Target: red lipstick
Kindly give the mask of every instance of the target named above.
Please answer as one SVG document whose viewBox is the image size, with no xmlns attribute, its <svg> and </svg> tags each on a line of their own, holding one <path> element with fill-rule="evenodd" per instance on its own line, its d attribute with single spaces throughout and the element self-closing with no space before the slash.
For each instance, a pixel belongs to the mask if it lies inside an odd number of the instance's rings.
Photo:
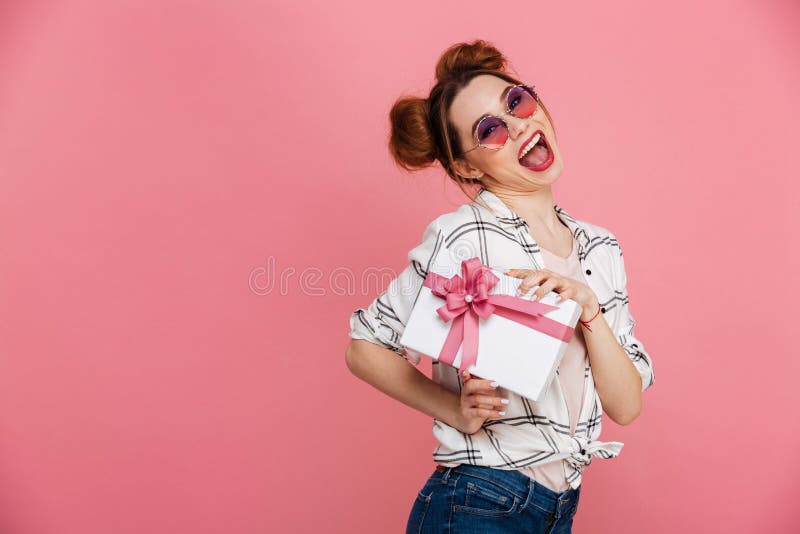
<svg viewBox="0 0 800 534">
<path fill-rule="evenodd" d="M 528 145 L 528 144 L 538 133 L 542 133 L 541 130 L 537 130 L 527 139 L 522 143 L 519 149 L 518 154 L 518 161 L 522 156 L 523 149 Z"/>
<path fill-rule="evenodd" d="M 535 172 L 540 172 L 546 170 L 554 162 L 554 154 L 544 134 L 541 130 L 537 130 L 532 136 L 525 141 L 520 148 L 517 156 L 522 157 L 522 150 L 537 134 L 541 134 L 541 136 L 538 144 L 542 144 L 546 147 L 548 154 L 546 159 L 540 165 L 533 167 L 524 166 L 525 168 Z"/>
</svg>

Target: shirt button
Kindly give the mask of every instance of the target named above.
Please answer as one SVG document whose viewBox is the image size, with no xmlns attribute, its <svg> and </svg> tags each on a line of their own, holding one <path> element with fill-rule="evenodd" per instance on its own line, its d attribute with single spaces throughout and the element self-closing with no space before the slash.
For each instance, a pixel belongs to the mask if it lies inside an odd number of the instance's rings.
<svg viewBox="0 0 800 534">
<path fill-rule="evenodd" d="M 586 271 L 585 271 L 587 275 L 591 275 L 591 271 L 590 269 L 586 269 Z"/>
<path fill-rule="evenodd" d="M 601 309 L 602 313 L 605 313 L 606 311 L 605 307 L 602 307 Z"/>
<path fill-rule="evenodd" d="M 582 448 L 580 452 L 585 455 L 586 453 L 585 449 Z"/>
</svg>

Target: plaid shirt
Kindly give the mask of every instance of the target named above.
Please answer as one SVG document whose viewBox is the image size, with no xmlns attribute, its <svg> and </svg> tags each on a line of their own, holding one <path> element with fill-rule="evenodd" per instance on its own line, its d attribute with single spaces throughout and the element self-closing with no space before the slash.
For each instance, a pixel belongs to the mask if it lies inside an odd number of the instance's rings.
<svg viewBox="0 0 800 534">
<path fill-rule="evenodd" d="M 542 401 L 538 403 L 500 387 L 498 392 L 510 400 L 503 417 L 486 421 L 482 428 L 473 434 L 465 434 L 437 419 L 433 420 L 433 433 L 438 442 L 433 454 L 434 461 L 442 465 L 473 464 L 508 470 L 562 460 L 568 484 L 573 488 L 580 486 L 582 470 L 591 463 L 593 457 L 612 458 L 620 453 L 624 443 L 598 441 L 601 429 L 602 408 L 587 358 L 583 402 L 575 434 L 570 433 L 568 408 L 557 372 Z M 486 189 L 481 189 L 478 197 L 489 209 L 474 201 L 440 216 L 428 225 L 419 244 L 408 253 L 409 264 L 367 308 L 355 309 L 350 318 L 350 338 L 367 340 L 392 350 L 416 366 L 420 356 L 406 351 L 399 341 L 433 259 L 439 253 L 446 251 L 458 261 L 476 256 L 485 264 L 495 268 L 517 268 L 544 269 L 545 265 L 540 248 L 530 235 L 527 223 L 495 195 Z M 643 344 L 634 334 L 635 322 L 630 311 L 623 254 L 615 235 L 607 229 L 573 217 L 555 203 L 555 213 L 570 229 L 578 245 L 578 254 L 588 284 L 598 297 L 602 314 L 641 376 L 643 391 L 654 383 L 653 363 Z M 433 360 L 431 379 L 460 395 L 462 382 L 456 368 Z"/>
</svg>

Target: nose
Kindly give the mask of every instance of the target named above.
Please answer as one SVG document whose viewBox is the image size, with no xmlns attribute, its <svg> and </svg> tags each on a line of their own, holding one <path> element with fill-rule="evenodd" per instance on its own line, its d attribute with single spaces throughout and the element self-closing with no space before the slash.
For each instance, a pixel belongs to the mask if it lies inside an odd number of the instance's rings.
<svg viewBox="0 0 800 534">
<path fill-rule="evenodd" d="M 521 135 L 524 134 L 528 127 L 528 122 L 526 119 L 522 119 L 506 113 L 505 119 L 509 129 L 509 135 L 515 139 Z"/>
</svg>

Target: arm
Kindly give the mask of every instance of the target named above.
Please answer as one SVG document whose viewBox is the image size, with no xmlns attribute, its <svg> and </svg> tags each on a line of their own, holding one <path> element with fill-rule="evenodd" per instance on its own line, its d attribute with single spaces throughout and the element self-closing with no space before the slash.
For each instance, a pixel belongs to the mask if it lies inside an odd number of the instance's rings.
<svg viewBox="0 0 800 534">
<path fill-rule="evenodd" d="M 641 341 L 634 334 L 635 322 L 630 312 L 626 270 L 621 248 L 619 248 L 616 258 L 615 269 L 619 311 L 614 325 L 608 325 L 607 321 L 591 321 L 592 332 L 583 329 L 597 391 L 604 409 L 615 422 L 625 425 L 633 421 L 641 413 L 642 392 L 654 383 L 654 378 L 652 362 Z M 618 243 L 615 236 L 611 234 L 612 240 Z"/>
<path fill-rule="evenodd" d="M 614 330 L 617 339 L 639 374 L 642 392 L 654 384 L 654 373 L 652 361 L 642 342 L 634 333 L 634 327 L 636 323 L 630 311 L 625 264 L 621 246 L 619 251 L 617 272 L 620 278 L 619 286 L 620 302 L 621 309 Z M 616 240 L 613 234 L 612 239 Z"/>
<path fill-rule="evenodd" d="M 409 263 L 402 273 L 390 282 L 387 288 L 365 308 L 356 309 L 350 316 L 350 340 L 345 357 L 347 366 L 354 375 L 395 399 L 458 429 L 458 412 L 460 396 L 432 380 L 414 366 L 419 363 L 419 356 L 409 354 L 399 342 L 433 259 L 443 244 L 443 236 L 439 223 L 435 219 L 424 232 L 421 244 L 410 251 L 408 255 Z"/>
<path fill-rule="evenodd" d="M 351 339 L 346 351 L 346 363 L 349 369 L 354 375 L 393 398 L 440 421 L 455 428 L 460 428 L 458 418 L 460 396 L 430 379 L 404 358 L 400 358 L 391 350 L 362 339 Z"/>
<path fill-rule="evenodd" d="M 637 370 L 618 341 L 608 322 L 598 317 L 589 324 L 591 331 L 581 324 L 596 388 L 604 411 L 618 424 L 627 425 L 639 415 L 641 408 L 641 379 Z M 581 317 L 581 320 L 591 319 L 592 311 L 588 317 Z"/>
</svg>

